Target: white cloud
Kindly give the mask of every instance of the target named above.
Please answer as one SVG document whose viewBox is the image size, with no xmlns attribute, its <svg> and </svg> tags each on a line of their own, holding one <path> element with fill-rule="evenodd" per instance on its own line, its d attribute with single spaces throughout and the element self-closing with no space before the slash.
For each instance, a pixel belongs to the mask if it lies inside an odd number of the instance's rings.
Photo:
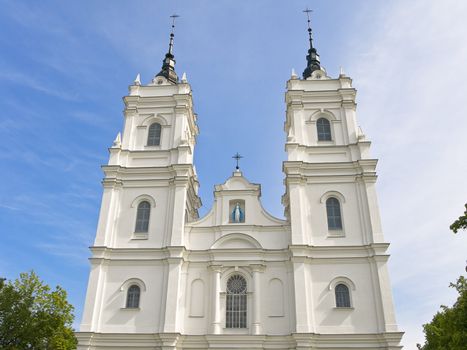
<svg viewBox="0 0 467 350">
<path fill-rule="evenodd" d="M 3 83 L 15 84 L 23 86 L 54 97 L 69 101 L 75 101 L 79 100 L 78 95 L 64 92 L 59 86 L 51 86 L 50 82 L 41 81 L 19 71 L 15 71 L 13 68 L 9 67 L 10 68 L 3 68 L 0 72 L 0 81 L 3 81 Z"/>
<path fill-rule="evenodd" d="M 379 170 L 379 190 L 382 216 L 387 240 L 392 243 L 390 266 L 400 328 L 406 332 L 403 342 L 405 349 L 415 349 L 415 343 L 423 341 L 422 324 L 430 321 L 440 305 L 452 303 L 456 297 L 454 291 L 448 288 L 448 283 L 464 272 L 467 234 L 454 235 L 449 230 L 449 224 L 462 213 L 463 205 L 467 200 L 467 165 L 465 153 L 467 149 L 467 109 L 465 102 L 467 95 L 467 48 L 465 43 L 467 3 L 453 0 L 440 2 L 419 0 L 388 2 L 375 12 L 375 7 L 363 12 L 356 27 L 363 26 L 357 42 L 350 42 L 349 51 L 358 56 L 351 57 L 350 74 L 356 79 L 354 84 L 359 90 L 359 121 L 367 135 L 374 141 L 373 154 L 380 159 Z"/>
</svg>

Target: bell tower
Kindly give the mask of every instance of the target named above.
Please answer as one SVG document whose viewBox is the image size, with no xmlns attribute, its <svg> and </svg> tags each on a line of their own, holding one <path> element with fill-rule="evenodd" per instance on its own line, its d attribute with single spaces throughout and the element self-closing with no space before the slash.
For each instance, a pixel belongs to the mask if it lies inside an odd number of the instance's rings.
<svg viewBox="0 0 467 350">
<path fill-rule="evenodd" d="M 103 195 L 96 236 L 92 251 L 91 270 L 81 328 L 82 332 L 132 331 L 131 322 L 135 318 L 146 325 L 136 330 L 151 332 L 173 332 L 177 330 L 179 310 L 178 298 L 182 264 L 180 255 L 186 245 L 185 224 L 198 218 L 198 208 L 202 205 L 198 193 L 198 179 L 192 160 L 198 133 L 197 116 L 193 109 L 192 91 L 185 74 L 179 79 L 175 71 L 174 44 L 174 24 L 172 24 L 169 47 L 160 72 L 147 84 L 142 84 L 139 73 L 129 90 L 129 94 L 124 97 L 124 123 L 123 132 L 118 134 L 109 150 L 110 154 L 108 165 L 104 165 Z M 153 282 L 160 287 L 153 301 L 136 313 L 134 308 L 128 308 L 115 319 L 112 315 L 115 309 L 125 308 L 125 302 L 107 298 L 105 289 L 115 281 L 120 281 L 120 286 L 115 286 L 117 290 L 122 290 L 122 296 L 128 289 L 127 283 L 138 287 L 143 294 L 149 279 L 157 279 Z M 160 259 L 157 264 L 150 263 L 156 256 Z M 124 297 L 116 294 L 117 300 Z"/>
<path fill-rule="evenodd" d="M 288 82 L 285 96 L 286 110 L 285 130 L 287 159 L 283 164 L 286 189 L 283 199 L 285 214 L 291 225 L 291 258 L 294 274 L 296 333 L 345 334 L 373 334 L 369 338 L 382 333 L 391 349 L 397 348 L 402 335 L 397 328 L 387 267 L 388 256 L 386 252 L 389 244 L 385 242 L 382 231 L 375 187 L 377 160 L 370 156 L 370 142 L 356 123 L 356 92 L 351 79 L 342 72 L 337 78 L 330 78 L 321 63 L 316 49 L 313 45 L 310 21 L 308 16 L 308 27 L 309 47 L 306 66 L 301 80 L 294 72 Z M 327 307 L 320 298 L 323 290 L 336 291 L 336 299 L 340 293 L 335 287 L 341 284 L 346 291 L 347 302 Z M 344 344 L 360 347 L 362 343 L 354 342 L 349 338 Z"/>
</svg>

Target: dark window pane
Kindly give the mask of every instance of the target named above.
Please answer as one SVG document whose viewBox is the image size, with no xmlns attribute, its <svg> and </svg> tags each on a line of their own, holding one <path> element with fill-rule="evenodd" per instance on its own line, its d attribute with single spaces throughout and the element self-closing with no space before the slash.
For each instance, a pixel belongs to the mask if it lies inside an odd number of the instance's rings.
<svg viewBox="0 0 467 350">
<path fill-rule="evenodd" d="M 317 127 L 318 141 L 331 141 L 332 139 L 331 134 L 330 121 L 325 118 L 319 118 L 317 121 L 316 125 Z"/>
<path fill-rule="evenodd" d="M 148 136 L 147 145 L 150 146 L 158 146 L 160 145 L 161 131 L 161 125 L 158 123 L 154 123 L 150 125 L 148 132 Z"/>
<path fill-rule="evenodd" d="M 342 228 L 342 221 L 339 201 L 335 198 L 331 197 L 326 200 L 326 209 L 327 213 L 328 229 L 331 230 L 341 230 Z"/>
<path fill-rule="evenodd" d="M 246 281 L 241 275 L 235 275 L 230 277 L 227 283 L 226 316 L 226 328 L 246 328 L 247 310 L 247 286 Z"/>
<path fill-rule="evenodd" d="M 336 307 L 350 307 L 350 299 L 349 290 L 347 286 L 343 284 L 339 284 L 335 287 Z"/>
<path fill-rule="evenodd" d="M 139 286 L 135 285 L 133 285 L 128 289 L 126 307 L 129 308 L 138 308 L 139 306 L 140 294 L 140 290 Z"/>
<path fill-rule="evenodd" d="M 137 212 L 135 230 L 135 232 L 142 233 L 148 232 L 150 213 L 150 203 L 146 201 L 143 201 L 138 205 Z"/>
</svg>

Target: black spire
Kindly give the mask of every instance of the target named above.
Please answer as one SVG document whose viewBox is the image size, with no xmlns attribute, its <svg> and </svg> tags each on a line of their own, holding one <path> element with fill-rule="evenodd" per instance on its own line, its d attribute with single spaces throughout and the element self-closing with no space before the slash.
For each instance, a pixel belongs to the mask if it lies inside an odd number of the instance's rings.
<svg viewBox="0 0 467 350">
<path fill-rule="evenodd" d="M 309 13 L 313 11 L 306 8 L 307 9 L 302 12 L 305 12 L 307 16 L 308 27 L 309 41 L 309 45 L 310 47 L 308 51 L 308 55 L 306 56 L 307 62 L 307 66 L 303 72 L 303 78 L 305 79 L 311 76 L 313 71 L 315 71 L 321 69 L 320 64 L 320 60 L 319 55 L 316 50 L 313 46 L 312 39 L 312 33 L 310 17 Z"/>
<path fill-rule="evenodd" d="M 174 14 L 174 15 L 170 16 L 172 19 L 172 27 L 170 35 L 169 49 L 164 58 L 162 68 L 160 72 L 155 76 L 163 76 L 168 80 L 173 83 L 178 83 L 178 77 L 174 69 L 176 61 L 175 61 L 173 53 L 174 33 L 175 23 L 175 19 L 180 16 Z"/>
</svg>

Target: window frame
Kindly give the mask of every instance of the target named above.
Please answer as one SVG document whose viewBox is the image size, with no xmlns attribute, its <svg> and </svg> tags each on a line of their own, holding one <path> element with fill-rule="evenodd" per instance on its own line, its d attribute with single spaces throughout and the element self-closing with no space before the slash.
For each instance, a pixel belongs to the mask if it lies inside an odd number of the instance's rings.
<svg viewBox="0 0 467 350">
<path fill-rule="evenodd" d="M 125 308 L 128 309 L 140 309 L 141 299 L 141 287 L 137 284 L 136 283 L 132 283 L 127 289 L 126 293 L 126 297 Z M 132 289 L 137 289 L 137 292 L 132 291 Z M 136 301 L 131 299 L 129 298 L 136 298 Z M 132 305 L 129 304 L 135 303 L 136 306 Z"/>
<path fill-rule="evenodd" d="M 248 329 L 248 281 L 243 274 L 235 273 L 228 277 L 225 286 L 226 303 L 225 306 L 225 328 L 228 330 L 243 330 Z M 242 279 L 244 284 L 244 288 L 241 292 L 237 293 L 233 293 L 229 288 L 229 283 L 233 278 L 238 278 Z M 231 309 L 230 306 L 234 306 Z"/>
<path fill-rule="evenodd" d="M 337 276 L 329 282 L 328 289 L 332 296 L 330 296 L 332 301 L 333 309 L 343 311 L 350 310 L 354 310 L 354 294 L 356 291 L 356 286 L 354 282 L 348 277 L 344 276 Z M 345 285 L 348 290 L 349 301 L 350 305 L 349 307 L 343 307 L 337 306 L 336 293 L 336 287 L 340 284 Z"/>
<path fill-rule="evenodd" d="M 162 136 L 162 125 L 160 122 L 156 121 L 148 125 L 146 141 L 146 146 L 149 147 L 159 147 L 161 146 Z M 151 136 L 151 128 L 156 127 L 154 126 L 158 125 L 158 130 L 155 131 L 156 133 L 154 137 L 150 138 Z M 153 141 L 155 142 L 158 141 L 157 143 L 149 143 Z"/>
<path fill-rule="evenodd" d="M 325 199 L 326 216 L 326 220 L 327 224 L 328 232 L 337 233 L 343 232 L 343 218 L 341 201 L 335 196 L 332 195 Z M 338 217 L 335 212 L 330 213 L 331 208 L 334 212 L 336 209 L 337 207 L 338 213 Z M 340 225 L 336 225 L 336 220 L 339 219 L 338 224 Z M 330 200 L 331 201 L 335 202 L 330 204 Z M 334 222 L 332 226 L 331 222 Z M 337 206 L 334 204 L 337 203 Z"/>
<path fill-rule="evenodd" d="M 136 213 L 134 229 L 134 234 L 137 235 L 147 235 L 149 232 L 149 228 L 151 216 L 151 210 L 152 206 L 149 200 L 143 199 L 138 204 L 136 208 Z M 145 230 L 140 228 L 139 227 L 139 222 L 144 220 L 146 218 L 139 218 L 140 212 L 140 210 L 147 210 L 148 214 L 147 215 L 146 225 Z M 149 206 L 146 208 L 141 208 L 142 204 L 146 204 Z M 144 226 L 144 221 L 143 224 Z"/>
<path fill-rule="evenodd" d="M 347 309 L 352 308 L 352 305 L 351 294 L 349 286 L 341 281 L 338 281 L 334 288 L 335 303 L 335 307 L 339 309 Z M 343 291 L 341 291 L 337 289 L 342 289 L 341 286 L 346 289 Z M 344 305 L 338 305 L 341 301 Z M 339 296 L 338 293 L 342 295 Z"/>
<path fill-rule="evenodd" d="M 323 116 L 320 116 L 316 121 L 315 123 L 316 125 L 317 141 L 321 143 L 322 142 L 333 142 L 333 138 L 332 123 L 329 119 Z M 324 130 L 324 134 L 330 138 L 320 139 L 321 132 L 320 134 L 320 127 L 328 127 L 328 130 Z M 324 126 L 320 125 L 320 120 L 327 122 L 327 124 L 323 125 Z"/>
</svg>

